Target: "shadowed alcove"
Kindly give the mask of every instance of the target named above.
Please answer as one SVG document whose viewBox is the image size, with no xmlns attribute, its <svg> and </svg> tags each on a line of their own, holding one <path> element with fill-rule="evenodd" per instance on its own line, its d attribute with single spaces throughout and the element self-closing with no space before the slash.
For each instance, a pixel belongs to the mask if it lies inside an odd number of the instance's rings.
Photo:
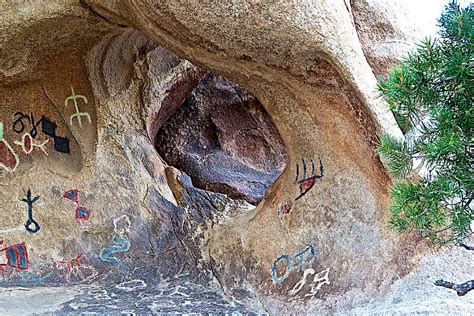
<svg viewBox="0 0 474 316">
<path fill-rule="evenodd" d="M 286 148 L 272 120 L 258 100 L 242 87 L 224 78 L 208 72 L 189 94 L 182 105 L 176 110 L 158 131 L 155 140 L 156 149 L 166 162 L 190 175 L 194 185 L 202 189 L 226 194 L 232 198 L 244 199 L 253 204 L 257 204 L 271 184 L 276 180 L 286 166 L 288 159 Z"/>
</svg>

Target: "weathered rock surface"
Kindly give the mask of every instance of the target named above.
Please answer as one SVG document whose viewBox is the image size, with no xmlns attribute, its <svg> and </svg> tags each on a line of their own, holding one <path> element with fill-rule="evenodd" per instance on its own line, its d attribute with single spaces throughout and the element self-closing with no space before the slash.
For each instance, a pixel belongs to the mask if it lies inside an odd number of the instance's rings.
<svg viewBox="0 0 474 316">
<path fill-rule="evenodd" d="M 208 73 L 198 84 L 181 106 L 158 132 L 155 144 L 158 152 L 168 164 L 173 165 L 191 176 L 195 185 L 206 190 L 224 193 L 233 198 L 242 198 L 254 204 L 261 200 L 265 192 L 281 173 L 286 165 L 287 156 L 285 147 L 273 123 L 258 101 L 241 87 L 219 76 Z"/>
<path fill-rule="evenodd" d="M 403 247 L 396 238 L 382 229 L 384 225 L 383 212 L 387 205 L 386 189 L 390 181 L 374 152 L 374 143 L 377 130 L 385 129 L 399 135 L 390 115 L 374 98 L 375 78 L 364 56 L 350 15 L 343 3 L 326 11 L 322 5 L 287 3 L 282 6 L 255 3 L 240 7 L 232 7 L 225 3 L 183 7 L 176 3 L 161 4 L 145 2 L 120 4 L 114 14 L 186 57 L 241 83 L 262 103 L 274 121 L 288 149 L 290 160 L 288 166 L 255 210 L 212 228 L 208 233 L 204 249 L 213 265 L 214 273 L 228 294 L 241 299 L 243 289 L 250 289 L 264 299 L 273 295 L 299 300 L 307 300 L 316 295 L 321 311 L 335 308 L 334 298 L 360 287 L 360 296 L 370 297 L 379 287 L 387 287 L 395 276 L 408 272 L 412 248 Z M 319 157 L 323 165 L 324 177 L 316 179 L 309 191 L 295 182 L 304 179 L 302 158 L 306 161 L 307 177 L 312 176 L 311 159 L 315 162 L 314 175 L 319 175 Z M 303 272 L 313 268 L 316 273 L 327 271 L 326 282 L 317 292 L 318 282 L 303 281 Z M 332 20 L 334 29 L 323 23 L 326 17 Z M 293 204 L 288 212 L 281 212 L 282 207 Z M 271 22 L 291 19 L 291 24 Z M 371 266 L 370 278 L 365 271 L 366 266 Z"/>
<path fill-rule="evenodd" d="M 400 5 L 400 1 L 395 2 L 371 0 L 353 0 L 351 3 L 351 9 L 357 34 L 361 43 L 364 54 L 374 73 L 377 77 L 388 74 L 390 68 L 394 66 L 401 58 L 406 56 L 409 51 L 414 48 L 414 44 L 420 35 L 421 31 L 417 24 L 411 22 L 409 18 L 407 6 Z"/>
<path fill-rule="evenodd" d="M 88 9 L 77 0 L 63 0 L 61 1 L 50 1 L 42 3 L 34 3 L 27 1 L 3 1 L 0 5 L 0 79 L 1 85 L 13 84 L 25 81 L 40 80 L 45 77 L 44 71 L 48 68 L 49 61 L 54 60 L 54 64 L 58 65 L 58 57 L 62 55 L 77 55 L 81 57 L 108 32 L 119 27 L 104 20 L 94 12 Z M 69 59 L 68 63 L 74 63 Z"/>
<path fill-rule="evenodd" d="M 3 294 L 13 296 L 1 313 L 15 313 L 21 306 L 16 298 L 49 295 L 54 305 L 39 304 L 37 312 L 125 312 L 190 311 L 186 305 L 193 304 L 196 312 L 319 313 L 362 311 L 365 305 L 387 310 L 390 288 L 405 301 L 426 300 L 419 290 L 414 298 L 408 294 L 414 283 L 421 287 L 432 285 L 415 268 L 427 249 L 413 236 L 396 236 L 387 229 L 384 215 L 389 201 L 387 191 L 391 181 L 373 149 L 380 130 L 402 136 L 391 114 L 381 101 L 376 99 L 374 71 L 382 74 L 393 60 L 370 51 L 367 46 L 396 36 L 397 27 L 380 28 L 380 37 L 361 37 L 373 24 L 390 25 L 382 13 L 373 21 L 367 21 L 372 2 L 325 1 L 249 2 L 186 3 L 129 0 L 91 1 L 54 1 L 33 4 L 1 5 L 0 41 L 2 58 L 0 65 L 0 122 L 4 122 L 0 152 L 0 251 L 1 285 Z M 282 168 L 282 160 L 267 161 L 282 154 L 281 145 L 266 152 L 269 127 L 258 133 L 257 155 L 246 148 L 251 142 L 239 123 L 261 128 L 268 120 L 229 119 L 248 116 L 263 117 L 252 108 L 258 99 L 276 127 L 288 154 L 288 164 L 256 207 L 227 195 L 195 188 L 188 174 L 167 164 L 155 149 L 155 136 L 162 128 L 164 146 L 172 151 L 171 139 L 185 140 L 174 116 L 184 112 L 184 121 L 194 124 L 191 114 L 204 116 L 221 133 L 206 140 L 218 141 L 223 153 L 234 156 L 231 168 L 249 164 L 256 171 L 270 174 Z M 206 89 L 194 104 L 188 102 L 206 80 L 208 71 L 231 80 L 256 97 L 245 96 L 240 99 L 220 84 L 235 85 L 213 76 L 218 89 Z M 432 273 L 472 264 L 472 256 L 455 255 L 451 265 L 438 264 Z M 241 195 L 257 201 L 264 191 L 238 187 Z M 224 173 L 213 174 L 198 164 L 193 178 L 209 175 L 223 177 Z M 466 312 L 470 305 L 452 303 L 453 312 Z M 23 52 L 20 48 L 30 35 L 32 42 Z M 226 92 L 219 98 L 211 97 L 211 91 Z M 223 170 L 222 160 L 215 158 L 218 167 Z M 20 291 L 19 287 L 42 287 Z M 434 294 L 445 290 L 430 288 Z M 258 178 L 268 184 L 273 180 Z"/>
</svg>

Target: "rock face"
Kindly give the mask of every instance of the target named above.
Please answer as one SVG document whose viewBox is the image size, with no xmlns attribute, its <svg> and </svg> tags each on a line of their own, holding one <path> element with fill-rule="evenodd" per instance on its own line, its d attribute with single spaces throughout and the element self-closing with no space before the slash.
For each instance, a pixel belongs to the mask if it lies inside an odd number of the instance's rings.
<svg viewBox="0 0 474 316">
<path fill-rule="evenodd" d="M 46 4 L 35 4 L 28 2 L 11 3 L 6 1 L 1 3 L 0 26 L 0 82 L 5 85 L 37 80 L 46 76 L 43 72 L 47 70 L 51 60 L 55 59 L 53 64 L 59 66 L 58 59 L 64 60 L 68 57 L 77 56 L 82 57 L 103 36 L 118 27 L 105 21 L 92 11 L 84 8 L 79 1 L 70 0 L 50 1 Z M 70 60 L 65 63 L 75 63 Z"/>
<path fill-rule="evenodd" d="M 369 11 L 380 7 L 367 1 L 341 1 L 328 4 L 324 1 L 248 2 L 181 3 L 131 0 L 91 1 L 52 1 L 34 4 L 1 5 L 0 41 L 2 58 L 0 66 L 0 186 L 0 269 L 2 286 L 39 287 L 26 293 L 55 296 L 58 305 L 41 303 L 38 311 L 89 312 L 127 312 L 188 311 L 191 303 L 201 312 L 322 313 L 352 311 L 377 296 L 376 306 L 386 306 L 384 299 L 394 281 L 408 275 L 423 254 L 423 247 L 414 236 L 396 236 L 387 229 L 384 214 L 389 202 L 387 191 L 391 181 L 373 149 L 380 131 L 402 136 L 389 110 L 376 98 L 374 73 L 383 73 L 392 59 L 379 59 L 381 50 L 372 53 L 367 46 L 380 39 L 364 35 L 374 22 L 384 24 L 387 15 L 377 14 L 375 21 L 368 21 Z M 26 292 L 13 287 L 2 292 L 12 296 L 4 313 L 16 313 Z M 397 28 L 376 28 L 382 39 L 396 37 Z M 471 261 L 472 255 L 453 256 L 450 267 Z M 455 306 L 460 313 L 470 310 L 468 304 Z M 24 51 L 20 49 L 28 37 L 32 41 Z"/>
<path fill-rule="evenodd" d="M 364 54 L 374 73 L 378 77 L 387 74 L 392 67 L 414 47 L 414 43 L 421 32 L 420 28 L 409 19 L 407 6 L 400 5 L 400 1 L 395 2 L 371 0 L 355 0 L 351 2 L 351 9 L 357 34 L 361 43 Z"/>
<path fill-rule="evenodd" d="M 170 164 L 189 174 L 197 187 L 212 191 L 224 193 L 233 198 L 242 198 L 252 203 L 258 203 L 262 198 L 264 193 L 285 168 L 287 157 L 285 147 L 273 123 L 258 101 L 241 87 L 219 76 L 208 74 L 198 84 L 181 106 L 157 133 L 155 145 L 159 154 Z"/>
</svg>

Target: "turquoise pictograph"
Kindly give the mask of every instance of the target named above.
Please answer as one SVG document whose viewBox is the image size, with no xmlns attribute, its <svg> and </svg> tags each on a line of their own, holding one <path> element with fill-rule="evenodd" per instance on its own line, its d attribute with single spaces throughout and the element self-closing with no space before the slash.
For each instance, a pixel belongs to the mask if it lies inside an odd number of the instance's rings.
<svg viewBox="0 0 474 316">
<path fill-rule="evenodd" d="M 112 240 L 115 245 L 116 246 L 112 246 L 102 249 L 99 254 L 101 260 L 105 262 L 108 262 L 114 265 L 120 264 L 120 260 L 115 257 L 111 256 L 114 254 L 128 251 L 130 248 L 131 243 L 129 239 L 125 236 L 120 234 L 117 234 L 113 236 Z"/>
</svg>

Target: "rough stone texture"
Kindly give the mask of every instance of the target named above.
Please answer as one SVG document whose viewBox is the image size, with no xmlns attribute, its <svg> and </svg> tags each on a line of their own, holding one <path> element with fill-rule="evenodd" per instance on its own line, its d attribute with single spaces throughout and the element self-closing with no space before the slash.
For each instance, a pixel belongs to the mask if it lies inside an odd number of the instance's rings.
<svg viewBox="0 0 474 316">
<path fill-rule="evenodd" d="M 106 22 L 95 13 L 76 0 L 51 0 L 46 3 L 36 3 L 29 1 L 1 1 L 0 6 L 0 79 L 2 85 L 40 79 L 44 77 L 43 71 L 47 68 L 48 61 L 62 53 L 69 54 L 73 52 L 77 55 L 83 56 L 100 38 L 118 26 Z"/>
<path fill-rule="evenodd" d="M 233 198 L 242 198 L 252 203 L 259 202 L 268 188 L 281 173 L 286 165 L 287 157 L 285 147 L 273 123 L 258 101 L 241 87 L 219 76 L 208 74 L 197 85 L 180 108 L 158 132 L 155 145 L 159 154 L 170 164 L 184 171 L 192 177 L 194 185 L 207 190 L 224 193 Z"/>
<path fill-rule="evenodd" d="M 243 83 L 247 87 L 253 87 L 248 82 L 254 80 L 279 84 L 278 75 L 299 79 L 301 85 L 310 87 L 315 83 L 308 79 L 317 68 L 318 61 L 322 59 L 330 62 L 353 87 L 355 95 L 365 103 L 368 111 L 375 119 L 374 124 L 397 136 L 401 136 L 401 132 L 396 126 L 393 116 L 376 96 L 374 87 L 376 82 L 371 69 L 365 59 L 348 4 L 343 1 L 336 1 L 328 6 L 324 1 L 298 2 L 289 1 L 279 4 L 253 2 L 238 4 L 224 2 L 206 3 L 193 2 L 186 4 L 177 2 L 133 1 L 120 0 L 103 3 L 99 1 L 88 0 L 87 3 L 98 12 L 109 19 L 115 19 L 139 29 L 143 30 L 146 34 L 190 60 L 217 70 L 228 78 Z M 253 93 L 261 102 L 260 95 Z"/>
<path fill-rule="evenodd" d="M 395 281 L 388 295 L 381 297 L 374 297 L 370 302 L 347 311 L 347 313 L 362 314 L 366 314 L 375 311 L 379 311 L 385 314 L 402 315 L 422 313 L 429 314 L 471 314 L 474 309 L 474 292 L 472 291 L 462 297 L 457 296 L 455 292 L 450 290 L 442 289 L 433 285 L 435 281 L 441 278 L 449 279 L 457 283 L 462 283 L 472 278 L 474 255 L 472 251 L 463 250 L 458 247 L 452 247 L 428 254 L 421 259 L 418 267 L 411 273 L 406 276 Z M 474 242 L 472 237 L 470 243 Z"/>
<path fill-rule="evenodd" d="M 148 135 L 151 108 L 160 111 L 162 105 L 177 106 L 165 101 L 180 89 L 173 89 L 174 85 L 185 85 L 200 73 L 191 64 L 180 59 L 143 37 L 139 32 L 130 29 L 124 32 L 112 32 L 89 52 L 86 62 L 91 81 L 79 76 L 87 71 L 81 60 L 64 64 L 47 78 L 45 88 L 21 84 L 23 94 L 37 101 L 29 108 L 18 107 L 14 101 L 20 99 L 19 93 L 7 86 L 2 91 L 8 111 L 2 112 L 1 120 L 5 122 L 4 140 L 12 145 L 19 158 L 19 165 L 15 171 L 7 172 L 2 167 L 2 185 L 10 189 L 1 191 L 5 216 L 0 231 L 0 263 L 5 270 L 2 274 L 2 285 L 45 285 L 52 286 L 89 283 L 113 285 L 138 278 L 161 282 L 182 274 L 187 274 L 189 288 L 211 287 L 212 273 L 201 254 L 202 228 L 219 213 L 245 212 L 251 207 L 243 201 L 234 201 L 225 196 L 195 189 L 187 176 L 166 166 L 159 157 Z M 16 144 L 21 135 L 13 131 L 14 113 L 19 110 L 33 114 L 37 121 L 43 113 L 59 125 L 55 132 L 71 139 L 70 154 L 56 152 L 51 141 L 44 146 L 47 154 L 38 149 L 23 155 Z M 64 106 L 64 101 L 71 93 L 69 84 L 73 86 L 76 93 L 87 97 L 88 104 L 82 98 L 78 101 L 80 111 L 87 111 L 91 118 L 91 124 L 83 116 L 83 128 L 78 127 L 76 118 L 70 123 L 71 107 Z M 42 228 L 35 234 L 26 232 L 23 226 L 27 218 L 27 205 L 21 201 L 29 187 L 39 200 L 32 205 L 33 217 Z M 9 247 L 25 242 L 29 263 L 27 268 L 11 264 L 8 255 Z M 93 210 L 89 219 L 75 219 L 74 210 L 79 205 Z M 62 196 L 69 189 L 79 189 L 77 203 L 74 198 L 67 199 Z M 153 95 L 158 83 L 172 88 Z M 197 293 L 194 299 L 205 306 L 210 303 Z M 39 124 L 37 142 L 47 139 Z M 148 312 L 154 303 L 150 297 L 149 306 L 138 309 Z M 252 306 L 255 299 L 250 292 L 248 306 Z M 26 132 L 31 128 L 25 118 Z M 157 77 L 167 82 L 156 82 Z M 163 101 L 158 104 L 152 104 L 158 99 Z M 216 310 L 229 310 L 224 306 Z M 74 78 L 64 75 L 74 73 Z M 136 106 L 143 99 L 143 106 Z M 72 144 L 76 138 L 79 145 Z M 12 302 L 9 308 L 16 309 Z M 155 98 L 145 98 L 152 94 Z"/>
<path fill-rule="evenodd" d="M 417 24 L 411 23 L 406 23 L 410 17 L 408 13 L 408 6 L 400 5 L 400 1 L 395 2 L 375 0 L 351 0 L 351 9 L 357 34 L 362 45 L 363 51 L 374 73 L 377 77 L 388 74 L 389 70 L 403 57 L 411 50 L 414 49 L 414 44 L 420 35 L 421 31 Z"/>
<path fill-rule="evenodd" d="M 359 296 L 367 299 L 381 288 L 387 288 L 396 275 L 403 275 L 411 267 L 410 253 L 416 247 L 403 247 L 398 239 L 384 230 L 383 210 L 387 207 L 386 189 L 390 182 L 377 157 L 373 154 L 376 131 L 381 128 L 399 135 L 391 116 L 374 98 L 375 78 L 365 59 L 348 11 L 342 2 L 326 11 L 321 3 L 306 4 L 286 3 L 280 6 L 252 3 L 242 7 L 219 3 L 181 6 L 177 3 L 123 2 L 116 14 L 129 21 L 130 25 L 142 29 L 151 37 L 189 58 L 241 83 L 260 100 L 274 121 L 289 151 L 289 166 L 270 189 L 265 198 L 255 210 L 228 222 L 213 226 L 207 237 L 205 250 L 226 293 L 235 297 L 242 297 L 241 288 L 257 293 L 264 303 L 269 295 L 308 301 L 309 282 L 294 298 L 288 293 L 301 279 L 301 272 L 290 273 L 280 286 L 272 282 L 272 266 L 280 255 L 295 254 L 312 245 L 317 253 L 316 261 L 303 264 L 303 270 L 312 267 L 318 272 L 330 268 L 330 286 L 323 286 L 318 296 L 320 311 L 341 308 L 330 297 L 337 297 L 359 287 Z M 325 175 L 301 200 L 294 200 L 300 194 L 299 187 L 295 182 L 296 164 L 302 170 L 302 157 L 309 164 L 310 158 L 316 161 L 321 157 Z M 289 214 L 278 214 L 281 207 L 293 201 L 293 205 Z M 371 266 L 371 275 L 367 275 L 366 266 Z M 275 22 L 283 20 L 293 21 L 287 24 Z M 401 241 L 404 246 L 411 242 Z"/>
<path fill-rule="evenodd" d="M 138 279 L 134 279 L 107 285 L 99 284 L 70 286 L 66 288 L 62 287 L 38 287 L 34 288 L 16 287 L 0 290 L 2 294 L 0 301 L 0 314 L 5 315 L 18 315 L 18 310 L 23 314 L 51 314 L 66 315 L 74 314 L 171 314 L 197 314 L 231 314 L 262 315 L 266 311 L 262 308 L 229 301 L 216 286 L 204 286 L 190 282 L 188 275 L 181 275 L 175 278 L 160 282 Z M 22 295 L 18 296 L 19 291 Z"/>
<path fill-rule="evenodd" d="M 19 164 L 14 171 L 0 166 L 0 241 L 1 287 L 3 296 L 13 297 L 1 305 L 2 313 L 16 313 L 28 295 L 51 295 L 51 306 L 41 301 L 36 312 L 190 311 L 173 289 L 186 294 L 197 312 L 220 312 L 325 313 L 360 311 L 391 311 L 391 298 L 413 303 L 415 312 L 446 311 L 446 306 L 416 304 L 432 297 L 448 297 L 447 290 L 432 286 L 432 280 L 423 276 L 430 269 L 441 278 L 458 275 L 458 266 L 469 272 L 473 255 L 435 254 L 418 265 L 428 249 L 414 236 L 396 236 L 387 229 L 385 211 L 389 202 L 387 191 L 391 181 L 373 149 L 379 131 L 402 136 L 389 111 L 375 96 L 375 77 L 368 63 L 351 14 L 357 11 L 357 22 L 361 27 L 366 16 L 363 1 L 356 9 L 347 1 L 288 1 L 284 3 L 262 2 L 217 2 L 94 1 L 55 1 L 30 4 L 2 5 L 1 52 L 9 57 L 1 60 L 0 119 L 4 124 L 3 152 L 16 152 Z M 165 163 L 154 148 L 154 136 L 203 77 L 203 67 L 238 83 L 258 99 L 272 119 L 288 151 L 289 164 L 256 207 L 224 195 L 195 188 L 189 176 Z M 56 134 L 70 139 L 70 154 L 58 152 L 51 137 L 45 145 L 46 155 L 39 146 L 23 152 L 19 144 L 23 134 L 13 131 L 16 111 L 33 114 L 36 119 L 44 115 L 57 124 Z M 32 204 L 33 218 L 42 226 L 37 233 L 28 233 L 23 226 L 28 218 L 27 189 L 40 198 Z M 454 313 L 469 313 L 472 292 L 461 301 L 448 301 Z M 78 110 L 90 114 L 91 122 L 82 116 L 83 127 L 78 125 L 72 98 L 80 95 L 88 99 L 78 98 Z M 35 54 L 24 55 L 25 33 L 32 37 Z M 48 139 L 42 131 L 35 141 L 40 145 Z M 23 242 L 27 250 L 29 265 L 21 255 Z M 63 197 L 69 189 L 80 189 L 76 200 L 75 191 Z M 43 288 L 23 291 L 18 286 Z M 302 158 L 308 168 L 305 180 Z M 16 253 L 16 263 L 6 255 Z M 165 283 L 187 288 L 167 287 Z M 439 261 L 451 257 L 449 264 Z M 421 288 L 413 292 L 414 282 Z M 311 174 L 311 159 L 316 171 Z M 173 55 L 157 43 L 179 55 Z M 123 286 L 135 288 L 129 293 Z"/>
</svg>

